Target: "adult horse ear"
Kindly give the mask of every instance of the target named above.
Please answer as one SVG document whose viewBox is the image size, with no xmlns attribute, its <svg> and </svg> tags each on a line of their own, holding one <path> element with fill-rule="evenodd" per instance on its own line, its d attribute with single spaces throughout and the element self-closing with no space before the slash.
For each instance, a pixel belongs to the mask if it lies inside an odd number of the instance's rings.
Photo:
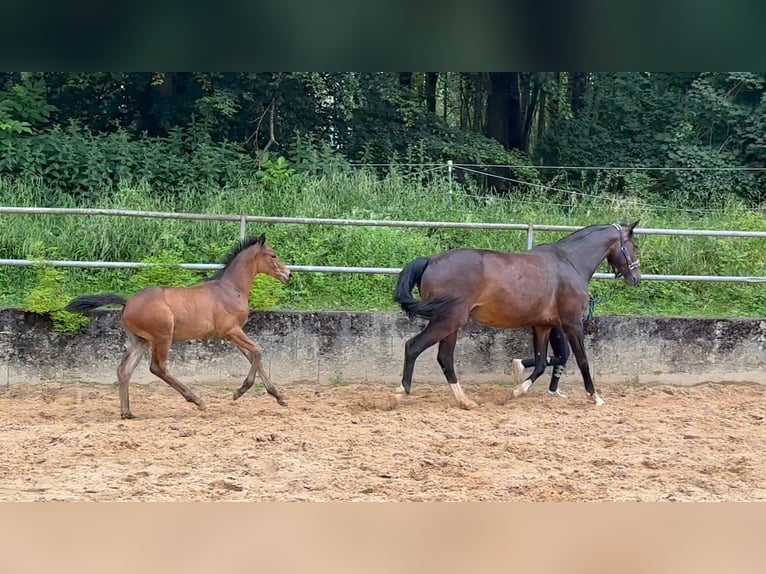
<svg viewBox="0 0 766 574">
<path fill-rule="evenodd" d="M 633 236 L 634 230 L 634 228 L 638 225 L 639 221 L 639 220 L 634 221 L 629 227 L 628 234 L 628 236 Z"/>
</svg>

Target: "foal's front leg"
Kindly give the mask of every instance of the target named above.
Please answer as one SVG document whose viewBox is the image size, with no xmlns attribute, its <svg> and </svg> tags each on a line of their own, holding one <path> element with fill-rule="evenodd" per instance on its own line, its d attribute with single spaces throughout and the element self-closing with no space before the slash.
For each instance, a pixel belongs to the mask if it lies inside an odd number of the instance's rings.
<svg viewBox="0 0 766 574">
<path fill-rule="evenodd" d="M 248 359 L 251 365 L 250 369 L 242 385 L 233 395 L 233 401 L 239 398 L 253 386 L 256 373 L 261 377 L 268 393 L 274 397 L 280 405 L 287 406 L 286 400 L 283 394 L 272 384 L 268 375 L 263 367 L 261 358 L 262 354 L 261 348 L 247 336 L 241 328 L 238 328 L 226 334 L 226 338 L 235 344 Z"/>
<path fill-rule="evenodd" d="M 551 327 L 533 327 L 533 341 L 535 365 L 533 371 L 528 378 L 516 387 L 513 391 L 513 396 L 517 397 L 527 392 L 536 379 L 544 373 L 546 366 L 547 359 L 546 354 L 548 346 L 548 340 Z"/>
</svg>

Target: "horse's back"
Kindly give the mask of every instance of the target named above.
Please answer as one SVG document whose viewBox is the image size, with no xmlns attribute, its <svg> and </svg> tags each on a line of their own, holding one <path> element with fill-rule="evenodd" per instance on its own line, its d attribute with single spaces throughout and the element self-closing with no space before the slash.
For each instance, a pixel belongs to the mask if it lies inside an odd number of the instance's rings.
<svg viewBox="0 0 766 574">
<path fill-rule="evenodd" d="M 558 299 L 562 278 L 566 271 L 566 261 L 562 262 L 555 249 L 538 249 L 520 253 L 477 249 L 456 249 L 441 253 L 433 258 L 423 274 L 421 293 L 425 299 L 443 296 L 453 297 L 462 311 L 468 313 L 471 318 L 485 324 L 500 327 L 521 327 L 544 323 L 557 324 L 559 320 Z"/>
<path fill-rule="evenodd" d="M 247 301 L 228 294 L 216 294 L 217 285 L 213 281 L 185 287 L 148 287 L 138 292 L 128 300 L 123 313 L 123 322 L 129 330 L 144 338 L 150 339 L 171 337 L 175 340 L 203 339 L 215 337 L 235 326 L 241 326 L 246 321 L 248 313 Z"/>
</svg>

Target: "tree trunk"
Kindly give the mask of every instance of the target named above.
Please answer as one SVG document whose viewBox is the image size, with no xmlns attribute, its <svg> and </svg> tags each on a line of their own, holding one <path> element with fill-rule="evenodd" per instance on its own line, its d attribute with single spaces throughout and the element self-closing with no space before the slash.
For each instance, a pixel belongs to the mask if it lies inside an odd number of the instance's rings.
<svg viewBox="0 0 766 574">
<path fill-rule="evenodd" d="M 547 98 L 547 91 L 545 86 L 541 86 L 537 118 L 537 131 L 535 145 L 537 150 L 542 143 L 545 135 Z"/>
<path fill-rule="evenodd" d="M 485 84 L 484 79 L 485 73 L 477 73 L 473 75 L 473 130 L 479 133 L 484 133 L 484 121 L 485 95 L 486 91 L 484 88 Z"/>
<path fill-rule="evenodd" d="M 448 83 L 448 76 L 446 72 L 442 82 L 443 86 L 443 120 L 447 123 L 448 103 L 448 93 L 449 95 L 448 88 L 449 88 Z"/>
<path fill-rule="evenodd" d="M 539 74 L 535 73 L 533 78 L 531 78 L 531 93 L 529 97 L 525 112 L 522 139 L 522 147 L 523 151 L 528 152 L 530 148 L 530 136 L 532 128 L 534 116 L 540 96 L 541 88 L 541 83 Z"/>
<path fill-rule="evenodd" d="M 586 99 L 588 76 L 588 72 L 573 72 L 570 74 L 571 100 L 570 106 L 574 117 L 580 117 L 585 109 L 586 105 Z"/>
<path fill-rule="evenodd" d="M 487 99 L 487 114 L 486 135 L 497 140 L 507 149 L 521 149 L 523 142 L 522 134 L 523 124 L 521 113 L 518 72 L 489 72 L 490 90 Z"/>
<path fill-rule="evenodd" d="M 439 74 L 436 72 L 426 72 L 425 98 L 427 111 L 436 115 L 436 99 L 438 78 Z"/>
</svg>

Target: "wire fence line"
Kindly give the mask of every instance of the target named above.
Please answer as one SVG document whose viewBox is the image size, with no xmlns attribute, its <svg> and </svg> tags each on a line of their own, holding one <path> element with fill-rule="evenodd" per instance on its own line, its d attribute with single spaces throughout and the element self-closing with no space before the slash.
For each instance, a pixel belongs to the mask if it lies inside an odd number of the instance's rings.
<svg viewBox="0 0 766 574">
<path fill-rule="evenodd" d="M 245 239 L 247 223 L 259 223 L 297 225 L 321 225 L 426 228 L 476 229 L 521 231 L 526 233 L 526 248 L 531 249 L 534 245 L 534 232 L 574 232 L 582 226 L 516 223 L 430 221 L 380 220 L 264 216 L 240 214 L 214 214 L 146 211 L 113 209 L 53 208 L 0 206 L 0 215 L 38 215 L 133 217 L 138 218 L 240 222 L 240 239 Z M 0 259 L 0 266 L 31 266 L 41 264 L 62 267 L 128 269 L 166 265 L 158 263 L 133 262 L 50 260 Z M 643 235 L 693 236 L 733 238 L 757 238 L 766 239 L 766 231 L 669 229 L 659 228 L 636 228 L 635 233 Z M 753 276 L 642 274 L 644 280 L 671 281 L 691 281 L 757 283 L 766 283 L 766 277 Z M 402 269 L 385 267 L 293 265 L 287 265 L 292 271 L 307 272 L 375 274 L 397 274 Z M 167 265 L 186 269 L 202 271 L 220 269 L 223 265 L 216 263 L 185 263 Z M 609 273 L 597 273 L 592 276 L 596 279 L 611 279 L 614 275 Z"/>
<path fill-rule="evenodd" d="M 561 165 L 485 164 L 452 162 L 453 167 L 490 168 L 505 168 L 574 171 L 667 171 L 672 172 L 687 171 L 691 172 L 698 171 L 727 172 L 757 172 L 766 171 L 766 167 L 731 166 L 727 167 L 701 166 L 692 167 L 682 166 L 571 166 Z M 439 166 L 444 167 L 448 164 L 444 162 L 422 162 L 371 163 L 350 162 L 350 165 L 357 167 L 383 167 L 402 166 L 407 167 L 430 166 Z"/>
</svg>

